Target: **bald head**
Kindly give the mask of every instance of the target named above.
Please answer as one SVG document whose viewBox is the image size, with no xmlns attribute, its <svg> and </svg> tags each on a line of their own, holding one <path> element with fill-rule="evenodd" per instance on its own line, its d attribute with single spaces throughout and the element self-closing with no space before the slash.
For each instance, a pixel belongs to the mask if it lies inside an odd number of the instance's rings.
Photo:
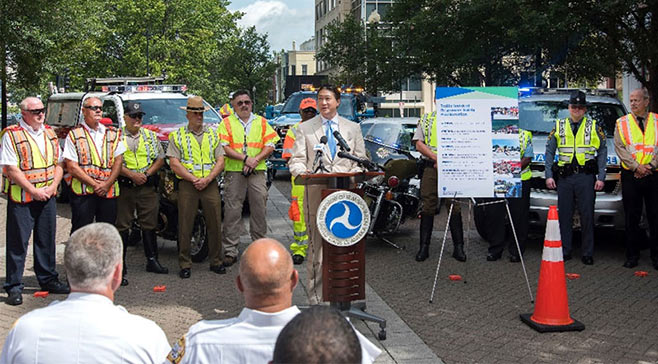
<svg viewBox="0 0 658 364">
<path fill-rule="evenodd" d="M 291 300 L 293 290 L 297 282 L 297 273 L 293 268 L 292 260 L 286 248 L 280 243 L 273 239 L 264 238 L 255 241 L 243 252 L 240 262 L 238 281 L 238 287 L 244 294 L 247 307 L 254 308 L 261 306 L 266 302 L 270 304 L 277 304 Z"/>
</svg>

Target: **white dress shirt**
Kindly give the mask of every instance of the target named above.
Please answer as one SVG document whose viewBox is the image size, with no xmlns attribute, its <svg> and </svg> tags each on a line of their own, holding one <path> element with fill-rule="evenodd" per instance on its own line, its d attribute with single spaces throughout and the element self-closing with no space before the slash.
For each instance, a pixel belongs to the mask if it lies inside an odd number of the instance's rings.
<svg viewBox="0 0 658 364">
<path fill-rule="evenodd" d="M 8 132 L 5 132 L 2 137 L 2 147 L 0 150 L 0 166 L 18 166 L 18 157 Z M 42 155 L 45 156 L 47 135 L 45 137 L 45 128 L 42 124 L 39 129 L 35 130 L 23 120 L 18 123 L 22 128 L 26 130 L 29 136 L 33 138 L 37 145 Z M 60 155 L 58 162 L 62 162 L 62 152 Z"/>
<path fill-rule="evenodd" d="M 110 299 L 102 295 L 83 293 L 71 293 L 66 300 L 53 302 L 49 306 L 29 312 L 17 320 L 6 339 L 0 359 L 1 364 L 49 364 L 72 363 L 76 364 L 99 363 L 115 364 L 120 363 L 162 363 L 170 349 L 166 336 L 160 327 L 152 321 L 139 316 L 128 313 L 123 307 L 114 305 Z"/>
<path fill-rule="evenodd" d="M 267 363 L 272 360 L 274 348 L 278 335 L 285 325 L 301 311 L 295 306 L 291 307 L 276 313 L 266 313 L 255 310 L 244 308 L 238 317 L 225 320 L 203 320 L 192 326 L 184 337 L 175 345 L 167 358 L 170 362 L 181 363 L 225 363 L 229 364 L 252 363 Z M 362 364 L 371 364 L 381 352 L 377 347 L 355 329 L 361 345 L 363 358 Z"/>
<path fill-rule="evenodd" d="M 99 122 L 97 130 L 91 129 L 84 121 L 81 124 L 89 134 L 91 137 L 96 149 L 100 154 L 103 147 L 106 127 Z M 72 140 L 72 135 L 70 132 L 66 138 L 64 150 L 62 157 L 75 162 L 79 162 L 77 150 Z M 125 152 L 125 146 L 123 142 L 118 142 L 114 154 L 115 158 Z"/>
</svg>

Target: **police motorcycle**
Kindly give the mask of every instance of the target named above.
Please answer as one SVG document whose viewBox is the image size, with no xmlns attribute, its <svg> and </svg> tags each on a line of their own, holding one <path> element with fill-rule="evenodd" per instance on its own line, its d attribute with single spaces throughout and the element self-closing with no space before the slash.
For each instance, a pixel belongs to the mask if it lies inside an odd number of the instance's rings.
<svg viewBox="0 0 658 364">
<path fill-rule="evenodd" d="M 384 174 L 360 183 L 358 187 L 364 191 L 364 199 L 369 207 L 371 215 L 371 224 L 368 231 L 368 236 L 374 236 L 399 249 L 397 245 L 388 239 L 384 235 L 396 233 L 400 227 L 407 219 L 418 216 L 420 197 L 420 180 L 418 173 L 420 166 L 420 154 L 412 150 L 410 129 L 402 124 L 386 129 L 386 136 L 378 138 L 377 133 L 368 134 L 364 137 L 367 153 L 372 161 Z"/>
</svg>

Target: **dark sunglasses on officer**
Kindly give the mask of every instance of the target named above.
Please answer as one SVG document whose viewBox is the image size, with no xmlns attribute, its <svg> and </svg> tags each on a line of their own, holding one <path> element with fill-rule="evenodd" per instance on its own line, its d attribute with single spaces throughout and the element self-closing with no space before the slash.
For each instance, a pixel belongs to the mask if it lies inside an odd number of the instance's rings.
<svg viewBox="0 0 658 364">
<path fill-rule="evenodd" d="M 127 114 L 127 116 L 133 119 L 142 119 L 144 115 L 144 113 L 140 112 L 137 113 Z"/>
<path fill-rule="evenodd" d="M 309 113 L 315 115 L 317 114 L 317 110 L 315 108 L 309 107 L 304 109 L 303 108 L 302 113 Z"/>
</svg>

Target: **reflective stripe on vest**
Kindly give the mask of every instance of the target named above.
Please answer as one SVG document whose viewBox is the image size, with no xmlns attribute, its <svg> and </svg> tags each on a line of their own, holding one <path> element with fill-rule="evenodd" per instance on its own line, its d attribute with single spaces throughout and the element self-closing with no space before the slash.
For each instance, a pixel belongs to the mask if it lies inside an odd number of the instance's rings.
<svg viewBox="0 0 658 364">
<path fill-rule="evenodd" d="M 180 153 L 180 163 L 192 174 L 198 178 L 202 178 L 206 177 L 210 174 L 216 163 L 215 154 L 215 150 L 219 144 L 219 139 L 213 129 L 209 128 L 204 131 L 201 146 L 195 137 L 189 130 L 186 125 L 173 132 L 169 135 L 169 140 L 175 144 Z M 182 176 L 175 175 L 181 180 Z"/>
<path fill-rule="evenodd" d="M 292 158 L 292 150 L 296 137 L 297 130 L 301 122 L 298 122 L 289 128 L 286 134 L 283 145 L 282 158 Z"/>
<path fill-rule="evenodd" d="M 159 143 L 156 133 L 150 130 L 139 128 L 139 135 L 138 146 L 135 152 L 133 152 L 129 149 L 127 140 L 128 136 L 127 131 L 123 130 L 124 137 L 123 142 L 126 148 L 126 152 L 123 155 L 123 163 L 125 167 L 133 171 L 144 173 L 158 157 L 159 153 L 158 143 Z"/>
<path fill-rule="evenodd" d="M 520 155 L 523 160 L 523 156 L 527 147 L 532 140 L 532 133 L 523 129 L 519 129 L 519 141 L 521 149 Z M 530 164 L 529 164 L 521 171 L 521 180 L 523 181 L 531 179 L 532 175 Z"/>
<path fill-rule="evenodd" d="M 647 164 L 651 162 L 654 153 L 658 147 L 658 116 L 654 113 L 648 113 L 647 120 L 644 132 L 642 132 L 636 119 L 632 114 L 625 115 L 617 120 L 616 125 L 622 143 L 632 155 L 635 160 L 640 164 Z M 628 166 L 622 162 L 622 167 L 629 170 Z"/>
<path fill-rule="evenodd" d="M 558 159 L 558 166 L 562 166 L 572 163 L 575 154 L 576 162 L 583 167 L 588 160 L 594 160 L 596 151 L 599 147 L 601 142 L 596 131 L 596 120 L 585 118 L 581 121 L 580 126 L 575 136 L 572 131 L 569 118 L 556 120 L 556 127 Z"/>
<path fill-rule="evenodd" d="M 424 144 L 428 146 L 432 151 L 433 153 L 437 153 L 437 149 L 438 145 L 437 136 L 435 132 L 436 130 L 436 112 L 433 112 L 424 114 L 420 121 L 420 125 L 423 129 L 424 135 Z"/>
<path fill-rule="evenodd" d="M 59 157 L 59 146 L 58 139 L 55 133 L 49 126 L 45 126 L 43 137 L 44 137 L 45 154 L 42 154 L 34 138 L 30 135 L 20 125 L 13 125 L 6 129 L 9 135 L 15 150 L 18 161 L 18 167 L 23 173 L 27 180 L 37 188 L 41 188 L 51 185 L 54 178 L 55 171 Z M 14 203 L 28 203 L 33 201 L 33 197 L 20 186 L 7 177 L 5 181 L 4 189 Z"/>
<path fill-rule="evenodd" d="M 101 151 L 98 151 L 91 136 L 83 126 L 78 126 L 70 131 L 69 135 L 73 137 L 73 143 L 76 148 L 78 157 L 78 163 L 81 169 L 88 175 L 94 179 L 100 181 L 105 181 L 109 179 L 114 161 L 114 153 L 120 141 L 121 133 L 117 129 L 107 126 L 105 130 Z M 94 190 L 92 186 L 88 186 L 73 176 L 71 183 L 71 188 L 74 193 L 78 195 L 94 194 Z M 116 198 L 119 194 L 119 188 L 118 183 L 116 180 L 107 193 L 106 198 Z"/>
<path fill-rule="evenodd" d="M 264 117 L 258 116 L 253 120 L 249 133 L 249 135 L 245 135 L 245 129 L 242 123 L 235 114 L 224 119 L 220 125 L 219 132 L 219 136 L 222 141 L 229 144 L 227 145 L 236 151 L 246 155 L 250 157 L 254 157 L 262 151 L 267 143 L 275 143 L 280 139 L 275 131 L 269 125 Z M 242 171 L 244 165 L 244 161 L 231 158 L 227 156 L 225 159 L 225 171 Z M 258 170 L 266 170 L 266 165 L 265 160 L 261 160 L 255 169 Z"/>
</svg>

